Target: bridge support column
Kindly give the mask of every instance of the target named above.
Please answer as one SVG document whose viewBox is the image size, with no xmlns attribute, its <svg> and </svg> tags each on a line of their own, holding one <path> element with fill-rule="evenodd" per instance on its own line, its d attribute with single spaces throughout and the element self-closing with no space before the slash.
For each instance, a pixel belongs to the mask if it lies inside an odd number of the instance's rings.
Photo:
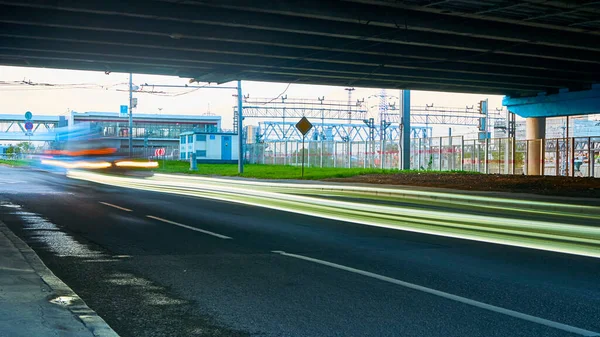
<svg viewBox="0 0 600 337">
<path fill-rule="evenodd" d="M 526 157 L 527 165 L 527 175 L 543 175 L 543 150 L 545 134 L 546 121 L 546 117 L 531 117 L 526 119 L 526 137 L 528 144 L 527 159 Z"/>
<path fill-rule="evenodd" d="M 401 129 L 401 133 L 400 148 L 401 150 L 399 154 L 401 165 L 400 169 L 405 170 L 410 170 L 410 139 L 411 135 L 410 114 L 410 90 L 402 90 L 401 97 L 402 95 L 402 108 Z"/>
</svg>

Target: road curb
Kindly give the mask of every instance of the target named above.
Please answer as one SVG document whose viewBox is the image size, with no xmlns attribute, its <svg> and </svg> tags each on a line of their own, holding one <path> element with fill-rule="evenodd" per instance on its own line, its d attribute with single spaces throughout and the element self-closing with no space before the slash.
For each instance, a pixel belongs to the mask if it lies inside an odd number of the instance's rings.
<svg viewBox="0 0 600 337">
<path fill-rule="evenodd" d="M 63 296 L 72 299 L 69 304 L 62 304 L 60 305 L 70 311 L 76 318 L 80 320 L 89 331 L 96 337 L 120 337 L 117 333 L 94 311 L 66 284 L 61 280 L 48 268 L 34 251 L 23 241 L 17 236 L 0 220 L 0 230 L 15 246 L 20 252 L 31 267 L 49 287 L 53 293 L 48 299 L 49 300 Z"/>
</svg>

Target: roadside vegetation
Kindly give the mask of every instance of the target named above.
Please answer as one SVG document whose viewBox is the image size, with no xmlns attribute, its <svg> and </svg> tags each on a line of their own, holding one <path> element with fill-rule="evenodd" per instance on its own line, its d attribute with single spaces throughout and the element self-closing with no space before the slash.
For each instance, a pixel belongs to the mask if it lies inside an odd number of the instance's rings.
<svg viewBox="0 0 600 337">
<path fill-rule="evenodd" d="M 0 164 L 2 165 L 17 166 L 26 166 L 31 164 L 31 161 L 27 160 L 14 159 L 0 159 Z"/>
<path fill-rule="evenodd" d="M 405 170 L 407 171 L 391 170 L 387 170 L 368 168 L 333 168 L 305 167 L 304 179 L 316 180 L 334 178 L 345 178 L 363 175 L 380 174 L 427 174 L 430 172 L 425 171 Z M 198 169 L 195 171 L 189 171 L 190 165 L 188 161 L 160 161 L 160 168 L 155 170 L 155 172 L 164 173 L 178 173 L 214 176 L 239 176 L 237 164 L 198 164 Z M 244 167 L 244 173 L 240 176 L 248 178 L 269 179 L 301 179 L 301 167 L 297 166 L 276 165 L 246 164 Z M 445 173 L 469 173 L 471 172 L 450 171 Z M 432 170 L 431 174 L 441 174 Z"/>
</svg>

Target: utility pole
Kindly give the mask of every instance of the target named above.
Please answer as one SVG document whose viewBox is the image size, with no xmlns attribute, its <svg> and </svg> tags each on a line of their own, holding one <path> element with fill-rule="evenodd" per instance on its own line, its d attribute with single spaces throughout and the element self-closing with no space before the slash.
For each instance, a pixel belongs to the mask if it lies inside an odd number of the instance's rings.
<svg viewBox="0 0 600 337">
<path fill-rule="evenodd" d="M 285 123 L 286 117 L 286 113 L 285 100 L 287 99 L 287 95 L 281 97 L 282 105 L 283 105 L 282 112 L 282 119 L 283 125 L 282 123 L 283 129 L 283 139 L 285 140 L 287 137 L 287 127 Z"/>
<path fill-rule="evenodd" d="M 242 138 L 243 132 L 243 98 L 242 93 L 241 80 L 238 80 L 237 88 L 238 98 L 238 121 L 237 119 L 238 127 L 238 146 L 239 144 L 238 153 L 238 173 L 241 174 L 244 172 L 244 151 L 243 136 Z"/>
<path fill-rule="evenodd" d="M 129 80 L 129 129 L 128 133 L 129 139 L 129 158 L 133 157 L 133 133 L 132 135 L 133 123 L 132 111 L 133 107 L 133 92 L 132 77 L 132 73 L 130 73 Z"/>
<path fill-rule="evenodd" d="M 348 91 L 348 125 L 347 134 L 348 140 L 347 138 L 348 144 L 347 143 L 348 155 L 348 168 L 351 168 L 352 154 L 352 150 L 351 137 L 352 127 L 349 125 L 352 124 L 352 92 L 356 89 L 354 88 L 345 88 L 346 91 Z"/>
<path fill-rule="evenodd" d="M 379 109 L 380 131 L 380 168 L 382 169 L 384 168 L 384 164 L 385 148 L 384 150 L 385 143 L 386 129 L 385 125 L 386 123 L 388 106 L 387 105 L 387 93 L 385 89 L 381 89 L 379 97 Z"/>
<path fill-rule="evenodd" d="M 345 88 L 346 91 L 348 91 L 348 124 L 351 124 L 352 120 L 352 92 L 356 89 L 354 88 Z"/>
</svg>

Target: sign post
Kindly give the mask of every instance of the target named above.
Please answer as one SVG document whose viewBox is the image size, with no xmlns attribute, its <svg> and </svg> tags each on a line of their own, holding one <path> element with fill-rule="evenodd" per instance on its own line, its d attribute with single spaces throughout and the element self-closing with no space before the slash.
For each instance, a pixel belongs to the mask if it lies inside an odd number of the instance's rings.
<svg viewBox="0 0 600 337">
<path fill-rule="evenodd" d="M 128 115 L 128 106 L 126 105 L 120 105 L 120 117 L 126 118 Z"/>
<path fill-rule="evenodd" d="M 29 136 L 29 138 L 32 134 L 33 126 L 34 128 L 32 121 L 32 113 L 29 111 L 27 111 L 24 116 L 26 120 L 24 126 L 26 130 L 26 136 Z"/>
<path fill-rule="evenodd" d="M 304 176 L 304 170 L 305 154 L 305 150 L 304 146 L 305 142 L 305 137 L 307 133 L 311 130 L 313 126 L 306 117 L 303 117 L 295 126 L 302 134 L 303 135 L 302 142 L 302 174 L 302 179 Z"/>
<path fill-rule="evenodd" d="M 163 168 L 167 167 L 166 166 L 166 149 L 164 148 L 158 148 L 154 150 L 154 155 L 157 159 L 159 161 L 162 156 L 163 162 Z"/>
</svg>

